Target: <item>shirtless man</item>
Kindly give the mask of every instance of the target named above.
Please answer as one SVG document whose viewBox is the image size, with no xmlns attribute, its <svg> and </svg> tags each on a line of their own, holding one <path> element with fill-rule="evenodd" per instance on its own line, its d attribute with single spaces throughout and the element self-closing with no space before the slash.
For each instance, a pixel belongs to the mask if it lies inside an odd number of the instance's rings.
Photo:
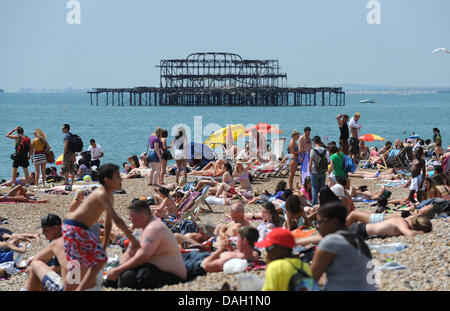
<svg viewBox="0 0 450 311">
<path fill-rule="evenodd" d="M 348 229 L 364 238 L 367 238 L 371 236 L 375 236 L 392 237 L 402 235 L 409 237 L 413 236 L 415 234 L 432 232 L 432 223 L 428 218 L 420 214 L 416 214 L 405 218 L 399 217 L 395 217 L 376 223 L 371 223 L 367 224 L 361 222 L 353 223 Z M 305 246 L 312 244 L 318 244 L 322 238 L 321 234 L 317 234 L 306 238 L 296 239 L 295 243 L 296 245 Z"/>
<path fill-rule="evenodd" d="M 304 181 L 306 177 L 311 176 L 310 174 L 309 167 L 309 157 L 312 147 L 312 141 L 310 137 L 311 132 L 311 128 L 309 127 L 305 127 L 304 130 L 304 135 L 301 136 L 299 142 L 299 152 L 298 159 L 301 166 L 301 170 L 302 184 L 304 184 Z"/>
<path fill-rule="evenodd" d="M 88 284 L 93 284 L 97 274 L 103 267 L 107 260 L 105 250 L 109 240 L 109 236 L 111 231 L 112 221 L 123 231 L 133 244 L 133 248 L 139 248 L 139 243 L 128 229 L 123 221 L 116 213 L 113 207 L 114 203 L 112 192 L 121 189 L 121 180 L 119 167 L 113 164 L 106 164 L 101 166 L 98 172 L 98 176 L 101 186 L 94 191 L 74 212 L 68 213 L 63 225 L 63 234 L 66 257 L 67 261 L 77 261 L 82 265 L 89 267 L 88 271 L 77 288 L 77 290 L 84 290 Z M 106 212 L 104 243 L 102 247 L 94 233 L 88 229 L 97 222 L 103 212 Z M 69 288 L 67 283 L 64 288 Z"/>
<path fill-rule="evenodd" d="M 229 240 L 230 237 L 235 237 L 238 233 L 240 228 L 244 226 L 248 226 L 250 225 L 245 216 L 245 210 L 243 204 L 238 202 L 231 205 L 230 209 L 230 213 L 232 220 L 231 222 L 225 225 L 223 224 L 218 224 L 215 229 L 214 234 L 217 238 L 217 244 L 224 240 Z"/>
<path fill-rule="evenodd" d="M 427 217 L 415 215 L 413 215 L 406 218 L 396 217 L 377 223 L 368 224 L 362 223 L 353 223 L 349 228 L 349 230 L 360 235 L 364 238 L 372 236 L 394 237 L 395 236 L 403 235 L 410 237 L 415 234 L 431 232 L 432 228 L 432 223 Z"/>
<path fill-rule="evenodd" d="M 350 120 L 349 124 L 351 135 L 349 143 L 351 156 L 355 163 L 359 163 L 359 157 L 360 153 L 359 144 L 359 138 L 360 130 L 362 127 L 358 122 L 360 118 L 360 113 L 358 112 L 354 114 L 354 115 Z"/>
<path fill-rule="evenodd" d="M 159 218 L 153 216 L 149 207 L 145 201 L 137 200 L 128 207 L 129 211 L 129 218 L 135 228 L 134 233 L 139 239 L 140 247 L 136 252 L 132 248 L 128 248 L 121 258 L 119 266 L 111 270 L 107 274 L 107 279 L 113 282 L 117 281 L 117 287 L 126 287 L 138 289 L 147 289 L 158 288 L 167 285 L 176 284 L 186 279 L 186 268 L 184 264 L 178 244 L 171 231 Z"/>
<path fill-rule="evenodd" d="M 36 291 L 44 290 L 49 291 L 62 291 L 64 290 L 69 291 L 77 289 L 78 284 L 74 282 L 68 281 L 67 277 L 68 275 L 70 266 L 65 255 L 65 250 L 63 237 L 59 237 L 51 242 L 48 247 L 39 252 L 33 259 L 30 266 L 32 271 L 25 287 L 27 290 Z M 47 263 L 49 261 L 56 256 L 60 266 L 61 275 L 58 274 L 53 267 L 48 266 Z M 84 277 L 87 271 L 87 267 L 81 266 L 79 271 L 80 273 L 80 278 Z M 92 288 L 96 289 L 95 279 L 86 284 L 86 288 Z"/>
<path fill-rule="evenodd" d="M 6 194 L 4 195 L 0 195 L 0 202 L 8 202 L 29 203 L 46 203 L 50 202 L 50 198 L 48 198 L 44 200 L 34 200 L 30 199 L 31 195 L 27 193 L 25 189 L 21 185 L 17 185 Z"/>
<path fill-rule="evenodd" d="M 422 201 L 422 197 L 425 189 L 424 186 L 424 179 L 426 176 L 426 168 L 424 158 L 423 147 L 418 147 L 415 152 L 415 158 L 411 166 L 411 176 L 409 190 L 410 190 L 409 195 L 409 201 L 414 202 L 414 195 L 417 191 L 417 199 L 420 203 Z"/>
<path fill-rule="evenodd" d="M 359 222 L 369 224 L 373 224 L 382 222 L 389 219 L 396 218 L 406 218 L 411 216 L 411 211 L 394 211 L 390 213 L 386 213 L 387 211 L 383 213 L 372 213 L 368 211 L 362 210 L 355 210 L 347 216 L 346 221 L 346 226 L 348 227 L 354 223 Z M 437 204 L 428 204 L 421 209 L 414 215 L 426 217 L 430 219 L 434 218 L 436 212 L 439 208 Z"/>
</svg>

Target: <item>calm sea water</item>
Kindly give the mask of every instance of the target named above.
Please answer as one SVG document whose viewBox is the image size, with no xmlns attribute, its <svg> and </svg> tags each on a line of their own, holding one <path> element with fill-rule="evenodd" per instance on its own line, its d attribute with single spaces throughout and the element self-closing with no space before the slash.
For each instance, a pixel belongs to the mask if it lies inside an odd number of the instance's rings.
<svg viewBox="0 0 450 311">
<path fill-rule="evenodd" d="M 450 143 L 450 94 L 398 95 L 365 95 L 347 94 L 347 105 L 340 107 L 179 107 L 134 107 L 90 106 L 89 94 L 25 94 L 3 93 L 0 98 L 0 178 L 10 179 L 12 163 L 9 156 L 14 152 L 13 141 L 3 136 L 17 126 L 22 126 L 27 136 L 31 137 L 35 128 L 40 128 L 47 134 L 49 142 L 57 157 L 63 152 L 63 135 L 61 131 L 61 125 L 68 122 L 71 126 L 71 132 L 79 134 L 87 150 L 90 138 L 95 138 L 98 144 L 102 146 L 105 154 L 102 163 L 110 162 L 120 165 L 132 154 L 139 154 L 146 151 L 148 137 L 158 125 L 169 130 L 169 136 L 172 128 L 180 123 L 188 124 L 194 133 L 194 116 L 201 116 L 203 133 L 196 133 L 203 140 L 208 137 L 213 124 L 223 127 L 229 124 L 242 123 L 244 126 L 261 122 L 276 124 L 285 132 L 280 136 L 290 138 L 290 133 L 294 128 L 302 132 L 304 127 L 308 126 L 312 127 L 312 135 L 318 135 L 328 141 L 338 140 L 339 134 L 336 117 L 340 112 L 352 115 L 356 112 L 361 112 L 362 134 L 373 133 L 392 141 L 396 138 L 405 138 L 413 132 L 422 137 L 432 138 L 432 128 L 436 127 L 441 130 L 444 147 Z M 373 98 L 378 99 L 379 104 L 360 104 L 359 100 Z M 384 142 L 373 142 L 369 146 L 382 146 Z M 173 137 L 169 137 L 169 144 Z"/>
</svg>

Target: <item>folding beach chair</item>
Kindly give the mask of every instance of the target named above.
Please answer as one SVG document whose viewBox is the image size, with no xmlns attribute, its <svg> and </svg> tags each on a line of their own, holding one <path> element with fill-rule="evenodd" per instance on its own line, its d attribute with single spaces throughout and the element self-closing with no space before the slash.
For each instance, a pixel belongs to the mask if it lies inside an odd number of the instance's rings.
<svg viewBox="0 0 450 311">
<path fill-rule="evenodd" d="M 402 152 L 402 150 L 401 149 L 397 149 L 391 148 L 388 153 L 388 155 L 386 159 L 383 157 L 382 158 L 384 165 L 379 164 L 382 168 L 387 169 L 388 167 L 392 167 L 396 164 L 401 164 L 399 165 L 403 168 L 406 166 L 401 162 L 403 161 L 399 158 Z"/>
<path fill-rule="evenodd" d="M 271 154 L 275 155 L 275 157 L 277 160 L 283 157 L 283 150 L 286 139 L 287 138 L 277 138 L 272 141 L 270 150 Z"/>
</svg>

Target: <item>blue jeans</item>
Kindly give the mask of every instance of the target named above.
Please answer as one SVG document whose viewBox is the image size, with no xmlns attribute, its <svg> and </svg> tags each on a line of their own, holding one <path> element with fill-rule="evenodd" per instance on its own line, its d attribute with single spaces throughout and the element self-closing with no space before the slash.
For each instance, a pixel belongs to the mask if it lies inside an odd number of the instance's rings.
<svg viewBox="0 0 450 311">
<path fill-rule="evenodd" d="M 312 194 L 313 199 L 312 204 L 314 205 L 318 203 L 318 194 L 321 189 L 325 186 L 326 180 L 326 174 L 311 174 Z"/>
</svg>

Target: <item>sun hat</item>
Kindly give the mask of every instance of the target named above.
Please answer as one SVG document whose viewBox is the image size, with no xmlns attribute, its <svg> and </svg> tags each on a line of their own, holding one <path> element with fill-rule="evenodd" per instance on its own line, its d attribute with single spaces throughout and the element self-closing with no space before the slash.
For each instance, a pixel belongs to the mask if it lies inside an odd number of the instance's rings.
<svg viewBox="0 0 450 311">
<path fill-rule="evenodd" d="M 282 228 L 275 228 L 270 231 L 262 241 L 255 243 L 255 246 L 259 248 L 265 248 L 269 247 L 273 245 L 277 245 L 285 247 L 291 249 L 295 246 L 295 240 L 291 232 L 286 229 Z"/>
</svg>

